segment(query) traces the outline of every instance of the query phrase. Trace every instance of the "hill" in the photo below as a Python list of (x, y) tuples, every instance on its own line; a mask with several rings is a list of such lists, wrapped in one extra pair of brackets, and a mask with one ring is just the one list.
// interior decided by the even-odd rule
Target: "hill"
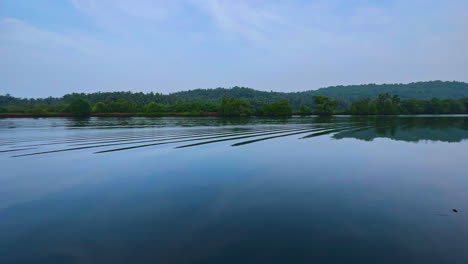
[(427, 100), (432, 98), (449, 99), (456, 99), (468, 97), (468, 83), (458, 82), (429, 81), (431, 82), (418, 82), (406, 84), (375, 84), (336, 86), (301, 92), (272, 92), (260, 91), (244, 87), (205, 89), (198, 89), (178, 92), (166, 95), (161, 93), (105, 92), (89, 93), (91, 94), (78, 93), (68, 94), (58, 98), (50, 97), (46, 98), (32, 99), (17, 98), (9, 95), (0, 96), (0, 106), (42, 104), (48, 105), (59, 104), (67, 104), (79, 97), (85, 98), (92, 103), (111, 101), (115, 101), (119, 99), (124, 99), (132, 103), (139, 105), (147, 104), (153, 102), (166, 104), (200, 102), (207, 103), (219, 103), (222, 97), (225, 95), (246, 100), (255, 106), (260, 106), (264, 104), (278, 101), (287, 100), (297, 110), (301, 104), (311, 107), (315, 106), (312, 97), (316, 95), (324, 95), (335, 99), (340, 102), (340, 108), (344, 108), (354, 101), (364, 98), (376, 98), (379, 94), (386, 93), (399, 96), (403, 99), (416, 99)]
[(428, 82), (418, 82), (406, 84), (383, 84), (379, 85), (375, 84), (343, 86), (337, 86), (319, 89), (315, 91), (309, 91), (304, 93), (318, 94), (334, 98), (334, 99), (344, 101), (355, 101), (364, 98), (374, 98), (383, 93), (387, 93), (400, 96), (401, 99), (413, 99), (428, 100), (433, 98), (446, 99), (458, 99), (468, 97), (468, 83), (460, 82), (453, 82), (432, 81)]

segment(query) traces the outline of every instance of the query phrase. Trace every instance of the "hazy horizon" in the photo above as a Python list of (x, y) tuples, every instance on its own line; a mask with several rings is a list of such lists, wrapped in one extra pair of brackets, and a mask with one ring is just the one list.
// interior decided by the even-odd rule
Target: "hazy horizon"
[(370, 83), (354, 84), (334, 85), (313, 89), (298, 91), (291, 90), (291, 91), (264, 90), (257, 89), (252, 87), (235, 85), (231, 87), (219, 87), (197, 88), (182, 90), (178, 90), (166, 93), (162, 92), (154, 91), (124, 90), (119, 90), (99, 91), (101, 90), (93, 91), (88, 91), (84, 92), (80, 91), (74, 91), (55, 96), (41, 96), (31, 97), (17, 96), (14, 94), (9, 93), (1, 94), (0, 95), (8, 95), (19, 98), (31, 98), (36, 99), (50, 97), (54, 97), (59, 98), (67, 94), (76, 93), (82, 93), (89, 94), (94, 93), (117, 92), (128, 92), (137, 93), (141, 92), (146, 94), (151, 92), (155, 93), (159, 93), (165, 95), (181, 92), (197, 90), (198, 89), (210, 90), (222, 88), (220, 89), (231, 89), (236, 87), (243, 88), (247, 88), (252, 89), (258, 91), (268, 92), (291, 93), (312, 91), (316, 90), (323, 89), (340, 86), (370, 85), (372, 84), (379, 85), (393, 85), (402, 84), (404, 85), (413, 83), (426, 82), (433, 82), (437, 81), (446, 82), (456, 82), (467, 83), (462, 81), (452, 80), (451, 81), (445, 80), (431, 80), (429, 81), (417, 81), (405, 83)]
[(408, 83), (418, 81), (444, 80), (468, 82), (468, 23), (465, 19), (468, 1), (456, 0), (441, 1), (431, 0), (404, 1), (400, 0), (372, 1), (362, 0), (302, 1), (277, 1), (255, 0), (251, 1), (195, 0), (150, 1), (110, 0), (71, 0), (53, 1), (2, 0), (0, 4), (0, 74), (1, 81), (0, 94), (34, 98), (51, 96), (55, 97), (74, 92), (120, 91), (169, 93), (200, 88), (244, 86), (258, 90), (284, 92), (314, 90), (330, 86), (372, 83)]

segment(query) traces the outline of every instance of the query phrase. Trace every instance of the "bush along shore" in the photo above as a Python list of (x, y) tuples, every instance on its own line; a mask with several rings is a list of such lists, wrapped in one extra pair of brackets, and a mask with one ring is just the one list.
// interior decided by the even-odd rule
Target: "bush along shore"
[(30, 117), (131, 117), (146, 116), (150, 117), (169, 116), (209, 116), (232, 117), (265, 116), (316, 115), (332, 115), (336, 114), (359, 115), (395, 115), (406, 114), (410, 115), (425, 114), (468, 114), (468, 98), (456, 99), (442, 99), (434, 98), (430, 100), (423, 100), (409, 99), (401, 100), (399, 96), (387, 94), (381, 94), (375, 99), (366, 98), (358, 100), (345, 107), (339, 108), (342, 104), (338, 101), (328, 97), (319, 95), (312, 98), (315, 105), (311, 108), (302, 104), (295, 110), (287, 100), (278, 101), (255, 106), (242, 99), (224, 96), (219, 103), (200, 102), (192, 103), (184, 103), (164, 104), (153, 102), (140, 105), (132, 103), (123, 99), (111, 100), (93, 104), (83, 98), (77, 98), (68, 104), (38, 104), (16, 105), (12, 104), (0, 106), (0, 118)]

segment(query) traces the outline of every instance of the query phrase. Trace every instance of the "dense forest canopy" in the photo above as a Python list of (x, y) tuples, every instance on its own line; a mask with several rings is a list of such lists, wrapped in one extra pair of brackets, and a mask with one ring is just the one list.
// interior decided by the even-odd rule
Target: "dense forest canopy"
[(319, 89), (315, 91), (310, 91), (305, 93), (314, 93), (332, 98), (339, 101), (352, 102), (365, 98), (376, 99), (380, 94), (384, 94), (386, 93), (399, 96), (402, 99), (410, 99), (429, 100), (433, 98), (448, 99), (458, 99), (468, 97), (468, 83), (460, 82), (453, 82), (432, 81), (428, 82), (418, 82), (406, 84), (383, 84), (379, 85), (375, 84), (343, 86), (337, 86)]
[(446, 99), (458, 99), (468, 97), (468, 83), (456, 82), (430, 81), (432, 82), (420, 82), (405, 84), (374, 84), (341, 86), (337, 86), (302, 92), (272, 92), (260, 91), (249, 88), (242, 87), (207, 89), (198, 89), (173, 93), (171, 94), (131, 92), (101, 92), (85, 94), (83, 93), (76, 93), (68, 94), (58, 98), (53, 97), (34, 99), (28, 99), (18, 98), (8, 95), (0, 95), (0, 106), (54, 105), (69, 104), (77, 98), (81, 98), (86, 100), (93, 104), (100, 102), (108, 103), (111, 102), (117, 102), (119, 99), (124, 100), (134, 105), (146, 105), (150, 103), (169, 105), (184, 103), (194, 103), (219, 104), (223, 96), (244, 100), (256, 108), (276, 102), (287, 101), (294, 110), (298, 110), (302, 105), (311, 108), (315, 108), (314, 96), (326, 96), (338, 101), (338, 105), (337, 109), (342, 110), (350, 106), (352, 102), (367, 98), (372, 99), (376, 98), (381, 94), (389, 94), (399, 96), (402, 100), (406, 99), (429, 100), (433, 98)]

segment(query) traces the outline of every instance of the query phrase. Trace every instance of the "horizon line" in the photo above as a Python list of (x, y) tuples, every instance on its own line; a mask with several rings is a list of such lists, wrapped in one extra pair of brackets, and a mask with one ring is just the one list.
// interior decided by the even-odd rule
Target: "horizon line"
[(468, 84), (467, 82), (454, 80), (431, 80), (429, 81), (416, 81), (405, 83), (373, 83), (351, 84), (331, 85), (314, 89), (299, 91), (281, 91), (265, 90), (257, 89), (245, 86), (239, 86), (237, 85), (229, 87), (203, 88), (197, 88), (184, 90), (180, 90), (175, 92), (169, 93), (162, 93), (150, 91), (148, 92), (127, 90), (127, 91), (122, 90), (110, 91), (79, 92), (66, 93), (60, 96), (33, 97), (18, 97), (11, 94), (10, 93), (0, 94), (0, 96), (10, 96), (15, 98), (24, 99), (33, 99), (56, 98), (61, 98), (67, 95), (76, 94), (84, 94), (107, 93), (120, 93), (118, 92), (127, 93), (138, 93), (149, 94), (151, 93), (165, 95), (165, 96), (182, 92), (188, 92), (198, 90), (212, 90), (221, 89), (230, 90), (235, 88), (239, 88), (250, 89), (255, 91), (264, 92), (268, 92), (285, 94), (290, 93), (302, 93), (316, 91), (323, 89), (333, 88), (338, 87), (361, 86), (372, 85), (378, 86), (389, 85), (409, 85), (419, 83), (431, 83), (435, 82), (448, 83), (455, 83)]

